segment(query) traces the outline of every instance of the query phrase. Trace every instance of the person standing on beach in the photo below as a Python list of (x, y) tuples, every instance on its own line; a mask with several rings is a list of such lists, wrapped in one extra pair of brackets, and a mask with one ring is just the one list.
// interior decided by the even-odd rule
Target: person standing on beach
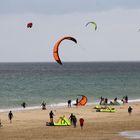
[(69, 118), (72, 125), (73, 125), (73, 118), (74, 116), (72, 112)]
[(76, 116), (74, 114), (73, 119), (73, 124), (74, 128), (76, 128), (77, 120)]
[(9, 111), (8, 115), (10, 122), (11, 124), (12, 122), (13, 115), (12, 111)]
[(108, 104), (108, 100), (109, 99), (105, 98), (105, 102), (104, 102), (106, 106)]
[(78, 103), (79, 101), (77, 97), (76, 102), (76, 106), (78, 106)]
[(101, 106), (104, 101), (104, 99), (101, 95), (100, 99), (100, 103), (99, 103)]
[(130, 105), (128, 108), (128, 112), (130, 116), (131, 114), (133, 109)]
[(2, 123), (0, 118), (0, 127), (2, 127)]
[(125, 103), (128, 103), (128, 96), (126, 94), (125, 99)]
[(84, 121), (83, 117), (82, 119), (81, 117), (79, 120), (81, 128), (82, 129), (83, 129)]
[(71, 107), (71, 100), (68, 100), (68, 107)]
[(51, 110), (49, 114), (50, 118), (50, 123), (53, 124), (53, 118), (54, 114), (52, 110)]

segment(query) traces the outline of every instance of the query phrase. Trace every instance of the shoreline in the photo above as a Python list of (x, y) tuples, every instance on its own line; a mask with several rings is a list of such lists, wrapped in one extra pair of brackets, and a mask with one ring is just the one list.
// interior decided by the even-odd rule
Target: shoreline
[[(34, 110), (38, 110), (42, 108), (40, 104), (40, 106), (38, 105), (36, 106), (28, 106), (25, 108), (21, 107), (17, 107), (9, 108), (0, 109), (0, 113), (7, 112), (11, 110), (13, 111), (17, 111), (15, 112), (19, 111)], [(67, 107), (67, 103), (63, 103), (65, 102), (61, 103), (46, 105), (46, 107), (47, 109), (52, 108), (60, 108)], [(140, 103), (140, 99), (131, 99), (130, 98), (129, 103)], [(94, 102), (90, 102), (85, 105), (89, 105), (87, 106), (91, 105), (99, 105), (99, 101), (97, 102), (98, 101)], [(118, 100), (118, 102), (121, 104), (119, 105), (123, 105), (121, 101), (122, 100)], [(72, 104), (76, 103), (73, 101), (72, 101)], [(74, 106), (74, 105), (71, 106), (75, 107)], [(111, 101), (110, 99), (109, 101)]]
[[(10, 123), (8, 119), (7, 112), (0, 113), (0, 117), (3, 127), (0, 128), (0, 132), (1, 138), (3, 140), (17, 140), (15, 139), (21, 140), (25, 139), (32, 140), (36, 139), (39, 140), (43, 140), (47, 139), (52, 140), (74, 140), (72, 139), (83, 140), (96, 140), (126, 140), (128, 139), (124, 137), (119, 135), (120, 132), (127, 131), (135, 131), (140, 129), (140, 118), (139, 120), (140, 112), (140, 102), (133, 102), (129, 103), (123, 104), (119, 106), (113, 106), (118, 110), (114, 113), (104, 112), (96, 112), (95, 108), (94, 110), (95, 104), (83, 106), (75, 107), (67, 108), (69, 107), (61, 107), (59, 108), (55, 107), (51, 108), (47, 108), (46, 110), (37, 109), (31, 110), (17, 111), (13, 111), (14, 117), (12, 121), (12, 123)], [(46, 122), (49, 122), (49, 113), (52, 109), (55, 115), (54, 118), (54, 122), (57, 122), (58, 118), (65, 115), (68, 118), (72, 112), (77, 118), (77, 127), (75, 128), (72, 126), (46, 126)], [(83, 131), (80, 127), (79, 124), (79, 120), (81, 117), (85, 119)], [(132, 114), (130, 117), (127, 111), (129, 105), (132, 106), (133, 110)]]

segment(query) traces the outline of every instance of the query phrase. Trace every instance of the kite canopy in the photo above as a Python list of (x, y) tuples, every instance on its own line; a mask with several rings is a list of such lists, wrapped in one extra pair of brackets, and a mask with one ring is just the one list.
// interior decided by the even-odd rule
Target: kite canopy
[(88, 26), (90, 24), (92, 24), (94, 27), (96, 31), (97, 29), (97, 24), (93, 21), (89, 22), (85, 25)]
[(27, 23), (27, 28), (32, 28), (33, 24), (34, 23), (31, 22)]
[(87, 102), (88, 100), (86, 96), (82, 95), (81, 94), (82, 98), (78, 103), (78, 105), (84, 106)]
[(56, 61), (57, 62), (61, 65), (62, 65), (62, 63), (59, 56), (58, 49), (61, 42), (66, 39), (69, 40), (73, 41), (73, 42), (77, 43), (77, 40), (74, 38), (69, 36), (65, 36), (67, 37), (64, 37), (57, 41), (55, 45), (54, 44), (53, 54), (54, 58)]
[(106, 107), (108, 108), (103, 108), (105, 109), (101, 108), (97, 109), (96, 112), (108, 112), (112, 113), (116, 112), (116, 109), (111, 107)]
[(65, 117), (60, 117), (58, 121), (56, 122), (54, 122), (54, 126), (70, 126), (71, 124), (70, 120)]

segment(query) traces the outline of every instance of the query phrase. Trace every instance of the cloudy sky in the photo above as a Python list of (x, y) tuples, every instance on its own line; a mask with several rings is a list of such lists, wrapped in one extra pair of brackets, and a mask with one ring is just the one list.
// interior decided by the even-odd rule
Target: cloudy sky
[[(62, 61), (140, 61), (140, 0), (72, 0), (5, 0), (0, 0), (0, 62), (55, 62), (53, 58), (53, 47), (57, 40), (64, 36), (71, 36), (77, 39), (77, 44), (74, 43), (68, 40), (63, 41), (60, 46), (59, 50), (59, 54)], [(89, 21), (95, 21), (98, 27), (96, 31), (94, 29), (91, 25), (85, 27), (85, 24)], [(30, 29), (25, 26), (29, 22), (33, 22), (33, 27)]]

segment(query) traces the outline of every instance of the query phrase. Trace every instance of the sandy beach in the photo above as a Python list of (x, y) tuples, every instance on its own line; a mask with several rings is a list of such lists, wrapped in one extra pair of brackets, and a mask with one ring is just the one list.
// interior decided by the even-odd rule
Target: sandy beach
[[(73, 107), (69, 108), (65, 107), (57, 108), (47, 108), (47, 110), (40, 110), (42, 109), (34, 110), (29, 110), (13, 112), (14, 116), (12, 123), (9, 122), (8, 117), (8, 112), (1, 113), (0, 116), (3, 125), (0, 129), (0, 139), (3, 140), (47, 140), (45, 139), (54, 140), (75, 140), (73, 139), (80, 140), (119, 140), (124, 140), (128, 139), (118, 135), (118, 133), (122, 131), (135, 130), (140, 130), (140, 103), (128, 103), (130, 104), (126, 104), (119, 106), (115, 106), (118, 112), (114, 113), (96, 112), (96, 110), (92, 108), (96, 105), (91, 105), (80, 107)], [(49, 120), (49, 113), (52, 109), (55, 115), (53, 120), (56, 121), (60, 118), (59, 117), (64, 115), (68, 118), (72, 112), (76, 116), (78, 120), (78, 121), (76, 129), (72, 126), (46, 126), (46, 122), (50, 121)], [(85, 123), (82, 131), (79, 125), (79, 118), (82, 117), (85, 119)], [(127, 111), (127, 109), (129, 105), (131, 105), (133, 109), (132, 115), (130, 117)]]

